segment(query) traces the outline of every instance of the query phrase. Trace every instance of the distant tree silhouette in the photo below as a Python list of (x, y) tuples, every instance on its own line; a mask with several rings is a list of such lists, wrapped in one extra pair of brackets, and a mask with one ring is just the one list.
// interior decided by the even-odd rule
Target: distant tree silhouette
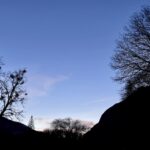
[[(17, 71), (7, 73), (2, 71), (0, 67), (0, 117), (5, 117), (10, 119), (14, 119), (14, 118), (18, 119), (22, 116), (23, 112), (23, 111), (19, 109), (21, 105), (22, 107), (24, 102), (25, 101), (25, 97), (27, 94), (24, 89), (23, 86), (23, 85), (25, 81), (25, 77), (26, 70), (24, 69)], [(1, 63), (0, 65), (1, 67)]]
[(61, 144), (61, 148), (70, 149), (72, 147), (77, 149), (78, 147), (79, 149), (80, 142), (82, 138), (84, 133), (88, 131), (91, 127), (91, 124), (83, 122), (83, 121), (78, 120), (74, 120), (70, 118), (66, 118), (62, 119), (55, 119), (51, 124), (51, 128), (43, 131), (47, 140), (48, 138), (51, 143), (56, 146), (53, 146), (57, 149)]
[(28, 126), (29, 127), (34, 130), (35, 128), (33, 116), (31, 116), (29, 121)]
[(125, 84), (124, 93), (128, 95), (130, 92), (135, 90), (139, 87), (144, 86), (149, 86), (150, 84), (150, 33), (150, 7), (145, 7), (139, 12), (134, 14), (130, 21), (130, 23), (125, 29), (125, 31), (120, 40), (118, 40), (117, 45), (116, 52), (114, 56), (112, 58), (112, 68), (116, 70), (117, 72), (115, 79), (115, 80)]
[(72, 133), (83, 134), (89, 130), (90, 128), (88, 125), (79, 120), (73, 120), (70, 118), (66, 118), (64, 119), (56, 119), (51, 123), (53, 130), (62, 131), (64, 132), (62, 133)]

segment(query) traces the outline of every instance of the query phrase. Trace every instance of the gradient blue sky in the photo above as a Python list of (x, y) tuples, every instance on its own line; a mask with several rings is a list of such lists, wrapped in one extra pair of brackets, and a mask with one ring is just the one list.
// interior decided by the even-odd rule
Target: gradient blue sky
[(71, 117), (75, 119), (88, 120), (97, 123), (103, 111), (119, 100), (120, 87), (121, 86), (110, 79), (114, 76), (114, 72), (110, 67), (111, 57), (114, 53), (116, 42), (123, 30), (123, 27), (128, 24), (130, 16), (132, 16), (134, 12), (139, 11), (141, 7), (149, 4), (149, 0), (0, 0), (0, 56), (2, 56), (5, 64), (4, 70), (15, 70), (21, 68), (27, 68), (28, 72), (26, 78), (26, 88), (29, 94), (28, 99), (25, 105), (25, 117), (24, 122), (28, 121), (30, 116), (32, 114), (37, 122), (37, 128), (41, 128), (55, 118)]

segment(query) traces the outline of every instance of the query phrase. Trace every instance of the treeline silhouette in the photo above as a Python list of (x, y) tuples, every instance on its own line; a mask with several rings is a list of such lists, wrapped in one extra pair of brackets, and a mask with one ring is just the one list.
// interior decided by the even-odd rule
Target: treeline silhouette
[(149, 107), (150, 91), (150, 87), (142, 87), (139, 88), (125, 99), (106, 110), (103, 114), (99, 122), (89, 131), (83, 135), (78, 132), (74, 132), (68, 128), (59, 126), (56, 130), (51, 130), (53, 131), (47, 130), (42, 132), (38, 132), (31, 129), (19, 123), (14, 122), (4, 118), (0, 118), (0, 144), (6, 146), (4, 147), (11, 146), (15, 146), (16, 147), (21, 144), (25, 147), (33, 146), (34, 147), (41, 147), (51, 149), (54, 147), (55, 149), (62, 148), (68, 149), (75, 148), (82, 148), (87, 147), (93, 149), (99, 149), (103, 150), (107, 149), (128, 150), (137, 148), (144, 149), (150, 149), (149, 138), (149, 131), (150, 126), (149, 119), (150, 110)]

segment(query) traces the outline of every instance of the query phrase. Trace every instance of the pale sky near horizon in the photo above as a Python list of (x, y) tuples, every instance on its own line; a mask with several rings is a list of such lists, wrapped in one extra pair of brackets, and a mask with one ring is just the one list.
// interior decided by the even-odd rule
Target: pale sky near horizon
[(21, 68), (26, 68), (28, 72), (26, 76), (26, 87), (28, 94), (28, 98), (24, 108), (25, 112), (24, 122), (27, 123), (31, 115), (33, 115), (36, 123), (35, 125), (37, 129), (40, 129), (48, 127), (50, 121), (56, 118), (61, 118), (70, 117), (74, 119), (80, 119), (97, 123), (102, 113), (110, 106), (119, 101), (120, 97), (120, 85), (112, 80), (114, 73), (110, 66), (111, 58), (114, 53), (116, 42), (122, 32), (125, 25), (128, 25), (130, 17), (136, 12), (140, 10), (142, 6), (149, 5), (149, 0), (66, 0), (0, 0), (0, 54), (3, 58), (4, 65), (3, 69), (12, 71)]

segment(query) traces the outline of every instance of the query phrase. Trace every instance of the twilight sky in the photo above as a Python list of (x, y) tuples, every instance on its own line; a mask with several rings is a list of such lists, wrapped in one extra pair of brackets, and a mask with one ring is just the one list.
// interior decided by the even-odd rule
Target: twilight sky
[(21, 68), (26, 68), (28, 72), (26, 76), (26, 88), (29, 95), (25, 107), (25, 117), (23, 122), (27, 123), (31, 115), (34, 115), (36, 129), (40, 129), (48, 127), (50, 121), (56, 118), (72, 117), (74, 119), (79, 119), (89, 121), (98, 122), (101, 115), (108, 107), (119, 101), (120, 95), (120, 85), (112, 80), (114, 72), (110, 67), (111, 58), (114, 53), (116, 42), (123, 30), (123, 27), (128, 24), (129, 20), (133, 13), (141, 9), (141, 6), (149, 5), (149, 0), (0, 0), (0, 54), (3, 58), (3, 62), (5, 63), (4, 70), (12, 71)]

